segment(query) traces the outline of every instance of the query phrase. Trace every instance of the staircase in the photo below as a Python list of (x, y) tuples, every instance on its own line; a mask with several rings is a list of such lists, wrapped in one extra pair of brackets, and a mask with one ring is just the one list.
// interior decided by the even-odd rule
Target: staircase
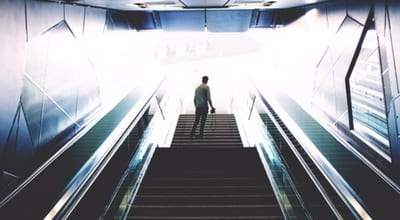
[(243, 148), (233, 115), (212, 115), (216, 118), (208, 117), (203, 139), (194, 139), (190, 137), (191, 126), (194, 119), (194, 115), (181, 115), (171, 148), (157, 148), (154, 154), (129, 213), (128, 219), (238, 219), (284, 219), (282, 213), (255, 148)]
[[(191, 147), (207, 147), (220, 148), (229, 147), (227, 148), (243, 147), (238, 129), (236, 123), (235, 119), (233, 114), (209, 114), (207, 118), (204, 130), (204, 137), (200, 139), (190, 136), (191, 130), (195, 119), (195, 115), (191, 114), (185, 115), (180, 115), (176, 128), (175, 134), (172, 142), (171, 147), (182, 147), (186, 148)], [(199, 125), (195, 133), (198, 134), (199, 132)]]

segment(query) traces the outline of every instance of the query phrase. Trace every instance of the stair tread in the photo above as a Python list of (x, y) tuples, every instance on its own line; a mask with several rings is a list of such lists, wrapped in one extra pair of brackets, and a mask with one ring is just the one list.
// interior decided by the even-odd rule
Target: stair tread
[[(172, 148), (177, 147), (213, 147), (217, 148), (226, 147), (241, 147), (243, 146), (241, 141), (240, 134), (237, 127), (235, 118), (233, 114), (213, 114), (208, 116), (205, 125), (203, 138), (194, 138), (190, 136), (192, 127), (194, 122), (195, 116), (194, 114), (187, 114), (179, 116), (177, 125), (175, 130), (175, 134), (172, 141), (171, 146)], [(199, 131), (197, 127), (196, 134), (198, 134)]]
[(180, 216), (182, 217), (176, 216), (137, 216), (129, 217), (129, 219), (141, 219), (145, 220), (148, 219), (157, 220), (157, 219), (161, 220), (165, 220), (174, 219), (178, 220), (182, 219), (187, 220), (201, 220), (222, 219), (228, 219), (233, 220), (231, 219), (240, 220), (245, 220), (252, 219), (250, 220), (265, 219), (282, 219), (284, 218), (280, 215), (274, 216), (268, 215), (264, 216), (221, 216), (217, 217), (213, 216), (204, 216), (200, 217), (196, 216)]
[(255, 148), (244, 148), (240, 136), (234, 116), (229, 114), (222, 115), (217, 114), (208, 116), (202, 139), (189, 137), (194, 120), (194, 115), (180, 115), (174, 137), (170, 148), (157, 148), (149, 165), (133, 204), (128, 219), (258, 219), (283, 219), (282, 213)]

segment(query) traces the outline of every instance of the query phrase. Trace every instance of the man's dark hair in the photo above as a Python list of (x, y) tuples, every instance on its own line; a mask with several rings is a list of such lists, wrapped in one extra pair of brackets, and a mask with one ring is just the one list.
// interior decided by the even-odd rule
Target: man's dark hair
[(208, 76), (203, 76), (202, 78), (202, 82), (205, 83), (209, 82), (208, 81)]

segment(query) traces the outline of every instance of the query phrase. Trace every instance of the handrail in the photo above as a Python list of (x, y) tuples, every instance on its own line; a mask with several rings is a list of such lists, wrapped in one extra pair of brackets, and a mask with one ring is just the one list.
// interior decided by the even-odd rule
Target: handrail
[[(290, 184), (290, 187), (280, 187), (278, 179), (287, 174), (286, 170), (279, 165), (279, 170), (283, 172), (276, 175), (276, 167), (278, 163), (281, 164), (280, 158), (277, 152), (274, 151), (272, 144), (273, 141), (271, 137), (267, 135), (265, 130), (259, 117), (250, 117), (253, 111), (256, 112), (255, 105), (256, 97), (255, 95), (252, 99), (251, 109), (249, 117), (248, 118), (247, 113), (241, 105), (245, 104), (241, 98), (242, 102), (236, 103), (238, 109), (235, 113), (238, 128), (242, 138), (246, 137), (244, 143), (247, 143), (247, 146), (254, 146), (257, 150), (258, 154), (265, 171), (282, 214), (285, 219), (289, 219), (295, 214), (293, 208), (293, 203), (300, 204), (303, 208), (304, 216), (309, 219), (311, 218), (305, 207), (303, 202), (293, 184)], [(297, 198), (289, 199), (284, 197), (288, 194), (295, 194)], [(249, 96), (239, 96), (247, 98)], [(288, 174), (286, 179), (290, 179)], [(287, 180), (291, 183), (293, 181)]]
[(129, 213), (137, 193), (141, 182), (142, 181), (148, 166), (150, 162), (155, 150), (157, 146), (156, 144), (152, 143), (151, 143), (143, 156), (144, 158), (145, 156), (144, 161), (137, 162), (133, 161), (134, 162), (130, 168), (134, 170), (135, 182), (132, 188), (130, 189), (131, 193), (128, 193), (127, 205), (125, 207), (124, 211), (121, 213), (122, 219), (127, 219)]
[(254, 108), (256, 97), (256, 95), (254, 95), (252, 103), (249, 114), (248, 119), (249, 120), (250, 120), (252, 113), (252, 112)]
[(280, 126), (278, 122), (276, 120), (272, 115), (268, 109), (267, 111), (266, 111), (269, 116), (281, 135), (285, 140), (297, 159), (300, 163), (315, 185), (318, 189), (318, 190), (321, 194), (335, 215), (338, 219), (342, 219), (341, 215), (340, 214), (329, 197), (327, 193), (316, 177), (313, 172), (307, 164), (307, 163), (296, 149), (296, 148), (289, 138)]
[(160, 111), (161, 115), (163, 119), (164, 120), (165, 120), (165, 116), (164, 115), (162, 107), (161, 109), (160, 100), (158, 98), (157, 94), (155, 97), (156, 99), (157, 105)]
[[(307, 146), (305, 150), (312, 160), (317, 166), (322, 173), (344, 202), (354, 215), (361, 219), (372, 219), (372, 218), (365, 207), (362, 203), (361, 200), (343, 178), (323, 155), (319, 152), (317, 148), (312, 141), (308, 138), (291, 118), (282, 110), (280, 110), (280, 117), (282, 117), (285, 124), (291, 130), (296, 139), (300, 142), (302, 146)], [(258, 91), (264, 103), (266, 100), (262, 93)], [(294, 151), (296, 155), (299, 159), (303, 159), (298, 155), (297, 151)], [(293, 149), (295, 148), (289, 141), (289, 146)], [(324, 190), (321, 185), (319, 190), (323, 192)], [(281, 133), (283, 132), (279, 126), (277, 126)], [(285, 139), (290, 140), (285, 134), (284, 137)], [(278, 104), (274, 107), (279, 109)], [(274, 123), (278, 123), (274, 119), (273, 120)]]
[(261, 143), (257, 143), (259, 144), (256, 144), (257, 151), (261, 160), (262, 163), (265, 171), (266, 171), (267, 176), (272, 188), (279, 205), (280, 208), (283, 214), (285, 219), (290, 219), (290, 215), (285, 207), (285, 203), (281, 196), (280, 197), (281, 194), (277, 183), (276, 182), (269, 165), (268, 164), (265, 157), (267, 157), (265, 155), (266, 153), (264, 147)]
[[(169, 146), (170, 139), (174, 132), (179, 113), (177, 106), (173, 104), (175, 100), (176, 96), (170, 96), (168, 92), (167, 92), (162, 100), (156, 100), (160, 108), (163, 105), (165, 111), (161, 112), (161, 108), (155, 113), (147, 127), (143, 133), (143, 135), (138, 144), (137, 150), (128, 166), (128, 167), (111, 196), (100, 218), (101, 219), (124, 217), (130, 212), (130, 204), (132, 204), (145, 172), (154, 152), (153, 147), (164, 146)], [(115, 200), (117, 196), (123, 194), (124, 195), (122, 200)], [(116, 211), (110, 209), (113, 207), (119, 207)], [(130, 186), (128, 187), (121, 187), (123, 186)]]
[[(306, 210), (304, 202), (287, 170), (277, 149), (278, 147), (276, 143), (271, 135), (260, 118), (258, 116), (258, 119), (263, 126), (261, 126), (262, 133), (265, 139), (261, 143), (256, 143), (256, 147), (262, 162), (267, 173), (271, 176), (270, 180), (273, 181), (273, 185), (275, 185), (277, 198), (281, 201), (283, 210), (287, 216), (293, 216), (290, 214), (295, 214), (292, 205), (289, 200), (287, 194), (294, 194), (296, 201), (293, 201), (299, 203), (303, 209), (304, 215), (307, 219), (311, 219), (310, 213)], [(287, 182), (289, 183), (287, 188)]]
[[(397, 102), (399, 98), (400, 100), (400, 94), (396, 94), (398, 95), (395, 95), (395, 98), (394, 96), (391, 102), (391, 105), (394, 111), (392, 112), (399, 112), (400, 109), (396, 109), (396, 100)], [(396, 128), (397, 134), (395, 135), (399, 136), (400, 134), (400, 127), (399, 123), (396, 123)], [(399, 115), (396, 115), (396, 119), (398, 116)]]
[(140, 105), (131, 109), (96, 151), (80, 169), (54, 205), (44, 219), (51, 219), (69, 215), (92, 184), (95, 179), (104, 168), (108, 162), (118, 149), (130, 132), (138, 122), (141, 116), (146, 110), (151, 100), (162, 83), (162, 80), (148, 99), (144, 101), (143, 105)]
[(126, 219), (137, 193), (146, 171), (149, 164), (156, 149), (158, 145), (154, 143), (149, 144), (140, 146), (130, 162), (127, 170), (121, 179), (122, 179), (112, 197), (103, 212), (99, 219), (107, 219), (111, 208), (114, 204), (115, 197), (118, 193), (120, 187), (128, 181), (132, 180), (132, 182), (129, 182), (129, 187), (124, 195), (124, 197), (119, 204), (119, 208), (114, 215), (114, 220), (118, 215), (122, 219)]

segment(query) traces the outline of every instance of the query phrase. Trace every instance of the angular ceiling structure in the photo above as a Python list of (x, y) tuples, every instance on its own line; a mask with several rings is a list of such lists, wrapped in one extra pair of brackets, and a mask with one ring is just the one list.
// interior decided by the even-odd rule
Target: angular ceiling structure
[(273, 28), (285, 25), (295, 20), (304, 14), (304, 6), (333, 0), (60, 0), (46, 0), (60, 3), (109, 9), (109, 12), (113, 20), (118, 23), (128, 24), (137, 31), (157, 29), (168, 31), (187, 31), (230, 32), (244, 32), (251, 28)]
[(334, 1), (332, 0), (47, 0), (50, 1), (82, 5), (127, 11), (134, 10), (171, 10), (201, 8), (220, 8), (243, 9), (283, 9), (292, 8), (329, 1)]

